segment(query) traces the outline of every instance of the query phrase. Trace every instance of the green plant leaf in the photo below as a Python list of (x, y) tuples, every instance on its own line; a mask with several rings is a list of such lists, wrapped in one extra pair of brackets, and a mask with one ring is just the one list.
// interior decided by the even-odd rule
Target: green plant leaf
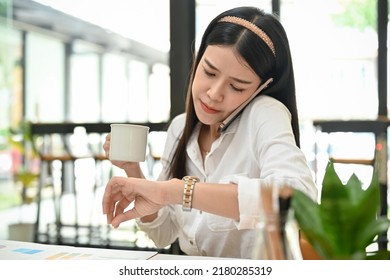
[[(351, 204), (349, 191), (339, 178), (335, 170), (333, 163), (329, 162), (326, 171), (323, 182), (321, 201), (319, 215), (320, 213), (320, 218), (323, 224), (323, 228), (329, 241), (331, 248), (330, 256), (325, 256), (328, 258), (344, 258), (345, 253), (351, 251), (351, 244), (349, 241), (353, 232), (353, 230), (349, 221), (351, 214), (351, 210), (352, 204)], [(351, 183), (356, 183), (355, 179), (352, 179)]]
[(15, 180), (22, 182), (23, 186), (25, 187), (29, 187), (33, 181), (37, 179), (40, 176), (37, 174), (26, 171), (22, 171), (15, 174)]
[(348, 193), (350, 203), (353, 204), (358, 204), (364, 194), (364, 192), (362, 188), (362, 183), (358, 178), (354, 172), (352, 175), (347, 182), (347, 183), (345, 186), (346, 189)]
[(379, 217), (370, 223), (365, 226), (361, 231), (357, 231), (356, 234), (355, 239), (359, 242), (358, 245), (359, 246), (367, 248), (368, 245), (372, 244), (373, 241), (378, 234), (385, 232), (389, 230), (390, 224), (390, 220), (387, 220), (389, 219), (383, 217)]
[[(354, 173), (344, 186), (335, 170), (332, 162), (329, 162), (324, 177), (320, 204), (314, 202), (302, 192), (298, 191), (294, 191), (292, 204), (297, 222), (308, 241), (323, 259), (367, 259), (367, 255), (366, 250), (368, 245), (372, 244), (378, 235), (387, 231), (390, 225), (390, 221), (386, 218), (378, 216), (380, 205), (379, 178), (377, 172), (374, 172), (371, 184), (366, 190), (363, 189), (362, 183)], [(381, 252), (375, 255), (371, 255), (370, 258), (387, 258), (388, 253)]]
[(382, 250), (380, 251), (374, 252), (366, 256), (365, 260), (390, 260), (390, 251), (386, 251)]
[(343, 183), (342, 182), (336, 172), (334, 166), (333, 162), (329, 161), (328, 165), (327, 166), (322, 185), (321, 198), (321, 204), (324, 202), (331, 201), (334, 199), (332, 198), (340, 199), (344, 197), (347, 198), (348, 194), (344, 187)]
[(292, 200), (292, 207), (294, 211), (294, 215), (301, 229), (304, 233), (308, 241), (319, 254), (323, 256), (328, 254), (330, 247), (326, 234), (324, 232), (320, 218), (319, 211), (319, 205), (304, 193), (299, 190), (294, 190)]

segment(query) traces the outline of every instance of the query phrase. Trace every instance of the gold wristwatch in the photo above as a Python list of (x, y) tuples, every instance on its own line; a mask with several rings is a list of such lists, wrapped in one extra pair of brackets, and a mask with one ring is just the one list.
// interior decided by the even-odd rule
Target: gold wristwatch
[(185, 211), (191, 211), (192, 207), (192, 201), (195, 184), (200, 181), (199, 178), (192, 176), (186, 176), (181, 179), (184, 181), (183, 199), (182, 206), (182, 210)]

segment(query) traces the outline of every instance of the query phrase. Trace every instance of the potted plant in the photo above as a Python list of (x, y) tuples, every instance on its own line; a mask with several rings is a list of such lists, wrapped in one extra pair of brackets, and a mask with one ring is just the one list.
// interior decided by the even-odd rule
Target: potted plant
[(352, 175), (345, 185), (343, 184), (335, 170), (333, 162), (330, 161), (327, 166), (322, 186), (320, 203), (312, 200), (304, 193), (298, 190), (294, 190), (292, 201), (292, 207), (294, 211), (294, 215), (301, 231), (308, 242), (321, 259), (335, 260), (346, 259), (390, 259), (390, 252), (386, 250), (377, 250), (374, 252), (369, 252), (368, 247), (375, 242), (377, 236), (387, 231), (390, 226), (390, 221), (385, 217), (378, 216), (380, 205), (380, 198), (379, 181), (377, 171), (373, 172), (372, 180), (368, 188), (364, 190), (361, 182), (355, 174)]
[(37, 154), (33, 148), (32, 144), (32, 140), (30, 132), (30, 127), (28, 123), (22, 123), (18, 129), (11, 129), (10, 134), (9, 142), (15, 154), (14, 158), (21, 158), (16, 162), (15, 170), (13, 175), (15, 188), (18, 195), (19, 213), (17, 221), (16, 221), (8, 226), (9, 230), (9, 239), (24, 241), (33, 241), (34, 229), (34, 221), (25, 220), (24, 213), (27, 207), (35, 200), (37, 183), (39, 175), (36, 165), (37, 161)]

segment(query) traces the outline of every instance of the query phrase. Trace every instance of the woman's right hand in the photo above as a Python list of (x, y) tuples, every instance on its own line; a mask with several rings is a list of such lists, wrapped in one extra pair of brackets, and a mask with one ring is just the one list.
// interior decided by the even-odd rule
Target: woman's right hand
[[(135, 174), (133, 174), (134, 170), (138, 173), (139, 169), (140, 170), (138, 162), (130, 162), (120, 161), (110, 160), (112, 164), (126, 171), (127, 175), (129, 176), (142, 178), (143, 176), (139, 174)], [(109, 159), (110, 153), (109, 155), (110, 149), (111, 132), (106, 136), (105, 143), (103, 144), (103, 148), (105, 152), (106, 157)]]
[(149, 222), (153, 220), (157, 217), (157, 212), (165, 205), (172, 203), (166, 199), (174, 197), (180, 201), (181, 197), (181, 182), (179, 183), (180, 191), (178, 196), (167, 195), (167, 190), (171, 191), (177, 189), (173, 187), (169, 188), (166, 187), (167, 181), (151, 181), (143, 179), (133, 178), (128, 178), (116, 176), (110, 179), (105, 189), (102, 202), (103, 214), (107, 214), (107, 222), (116, 228), (123, 222), (137, 218), (144, 218), (145, 221)]

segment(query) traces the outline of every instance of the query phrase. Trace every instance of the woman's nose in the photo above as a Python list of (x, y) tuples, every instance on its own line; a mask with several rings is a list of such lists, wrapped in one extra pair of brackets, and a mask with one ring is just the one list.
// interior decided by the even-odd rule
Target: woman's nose
[(219, 102), (223, 100), (224, 93), (224, 89), (222, 85), (217, 84), (213, 84), (215, 85), (210, 86), (209, 91), (208, 89), (207, 93), (211, 100), (217, 101)]

